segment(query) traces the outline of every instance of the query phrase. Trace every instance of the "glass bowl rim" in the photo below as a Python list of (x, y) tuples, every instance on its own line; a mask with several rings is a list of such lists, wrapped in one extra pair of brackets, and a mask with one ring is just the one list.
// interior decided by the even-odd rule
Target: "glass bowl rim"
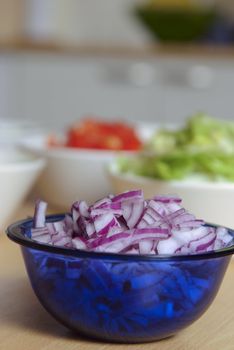
[[(234, 243), (227, 247), (214, 251), (207, 252), (196, 254), (184, 255), (186, 254), (176, 255), (171, 254), (165, 255), (147, 255), (127, 254), (104, 252), (97, 252), (81, 250), (73, 248), (68, 248), (39, 243), (25, 236), (22, 232), (22, 228), (27, 228), (26, 225), (30, 226), (33, 222), (33, 218), (30, 217), (25, 219), (18, 221), (8, 226), (6, 230), (6, 233), (9, 239), (22, 246), (36, 250), (51, 253), (58, 255), (69, 256), (75, 258), (86, 258), (119, 260), (138, 261), (180, 261), (203, 260), (223, 257), (234, 254)], [(46, 215), (46, 222), (51, 222), (61, 220), (68, 213), (62, 213), (58, 214)], [(216, 227), (220, 227), (221, 225), (206, 223), (207, 226)], [(234, 240), (234, 230), (227, 228), (229, 232), (233, 235)]]

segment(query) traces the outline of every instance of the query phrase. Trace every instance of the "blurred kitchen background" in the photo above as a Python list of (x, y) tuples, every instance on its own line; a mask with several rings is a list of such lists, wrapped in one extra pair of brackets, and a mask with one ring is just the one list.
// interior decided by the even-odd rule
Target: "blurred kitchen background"
[(93, 115), (113, 119), (141, 120), (153, 122), (163, 121), (168, 122), (182, 121), (189, 115), (197, 111), (204, 111), (222, 119), (233, 119), (234, 65), (234, 0), (228, 0), (55, 0), (0, 0), (0, 119), (27, 121), (50, 128), (60, 128), (86, 115)]

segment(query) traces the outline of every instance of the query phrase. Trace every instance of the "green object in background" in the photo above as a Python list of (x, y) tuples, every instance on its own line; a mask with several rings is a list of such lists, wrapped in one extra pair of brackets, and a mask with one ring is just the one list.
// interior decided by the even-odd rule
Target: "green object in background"
[(204, 8), (185, 9), (181, 8), (157, 8), (149, 6), (144, 6), (136, 8), (135, 13), (144, 26), (148, 29), (154, 38), (167, 42), (186, 42), (194, 40), (201, 39), (203, 35), (205, 35), (217, 17), (217, 15), (214, 9)]
[(134, 174), (162, 180), (180, 180), (197, 174), (202, 175), (212, 180), (220, 180), (225, 179), (229, 181), (234, 181), (234, 123), (221, 121), (208, 116), (208, 115), (200, 113), (190, 118), (182, 129), (174, 130), (168, 130), (162, 129), (158, 130), (145, 146), (144, 151), (137, 156), (129, 158), (122, 158), (118, 160), (118, 165), (121, 172)]

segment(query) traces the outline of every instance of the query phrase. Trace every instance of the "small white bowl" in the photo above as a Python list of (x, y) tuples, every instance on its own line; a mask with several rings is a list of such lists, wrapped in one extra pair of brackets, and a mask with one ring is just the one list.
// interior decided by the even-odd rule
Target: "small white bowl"
[(0, 228), (3, 228), (7, 221), (10, 218), (20, 205), (27, 195), (32, 188), (37, 178), (45, 165), (45, 161), (43, 159), (36, 157), (31, 154), (17, 150), (16, 148), (2, 147), (0, 150)]
[(30, 135), (34, 135), (42, 132), (42, 127), (31, 121), (27, 120), (26, 120), (4, 119), (0, 118), (0, 146), (3, 147), (7, 146), (8, 147), (17, 147), (17, 145), (21, 140)]
[(46, 201), (61, 209), (68, 210), (73, 202), (77, 200), (85, 200), (90, 203), (110, 193), (111, 187), (109, 180), (106, 174), (106, 165), (113, 160), (117, 154), (128, 154), (133, 152), (120, 152), (99, 150), (77, 149), (63, 147), (49, 148), (47, 145), (48, 135), (41, 135), (43, 136), (31, 137), (24, 140), (20, 145), (25, 149), (29, 150), (37, 155), (45, 157), (47, 164), (36, 185), (36, 191), (41, 198)]
[(198, 217), (206, 221), (220, 225), (224, 225), (231, 228), (234, 228), (234, 213), (233, 209), (234, 199), (234, 183), (226, 182), (213, 182), (203, 179), (192, 178), (181, 181), (164, 181), (152, 179), (140, 176), (136, 176), (131, 174), (124, 174), (119, 172), (116, 164), (113, 161), (108, 168), (108, 174), (112, 187), (112, 192), (116, 193), (120, 193), (126, 190), (137, 189), (142, 189), (146, 198), (150, 198), (157, 194), (177, 194), (183, 199), (183, 206)]

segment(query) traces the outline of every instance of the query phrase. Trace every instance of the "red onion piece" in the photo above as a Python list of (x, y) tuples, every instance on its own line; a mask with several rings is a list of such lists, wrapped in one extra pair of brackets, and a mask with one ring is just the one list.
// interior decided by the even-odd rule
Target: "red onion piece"
[(44, 227), (45, 225), (46, 217), (47, 203), (41, 200), (37, 200), (36, 202), (34, 216), (34, 226), (35, 228)]
[(143, 240), (139, 242), (139, 253), (142, 254), (150, 254), (151, 252), (154, 253), (153, 250), (153, 248), (154, 242), (149, 240)]
[(144, 201), (142, 200), (138, 200), (133, 203), (125, 202), (122, 204), (123, 212), (123, 216), (129, 229), (131, 229), (135, 227), (137, 225), (143, 214), (144, 206)]
[(47, 228), (48, 227), (41, 227), (37, 228), (33, 228), (31, 231), (31, 235), (32, 239), (38, 241), (38, 242), (47, 244), (51, 243), (51, 236)]
[(182, 201), (182, 199), (175, 195), (176, 196), (172, 195), (157, 195), (153, 197), (154, 200), (158, 202), (167, 203), (181, 203)]
[(83, 241), (81, 237), (76, 237), (72, 239), (72, 244), (74, 248), (82, 250), (86, 250), (87, 248), (85, 241), (84, 239)]
[(127, 191), (118, 195), (117, 195), (112, 198), (112, 202), (123, 202), (127, 200), (131, 200), (133, 201), (141, 199), (143, 200), (143, 194), (142, 190), (130, 190), (132, 191)]
[(93, 220), (93, 222), (95, 229), (97, 235), (107, 235), (111, 229), (116, 228), (120, 228), (120, 225), (118, 221), (112, 213), (110, 212), (111, 213), (104, 214), (97, 217)]

